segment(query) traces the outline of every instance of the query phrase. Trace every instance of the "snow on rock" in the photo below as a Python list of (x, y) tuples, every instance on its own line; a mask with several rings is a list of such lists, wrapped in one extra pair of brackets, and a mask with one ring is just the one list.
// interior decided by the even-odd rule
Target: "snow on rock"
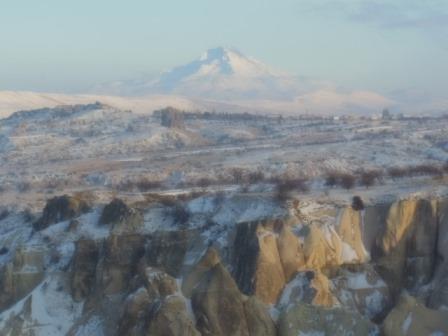
[(63, 278), (55, 275), (48, 278), (39, 285), (28, 295), (13, 306), (0, 314), (0, 331), (4, 330), (4, 335), (8, 335), (8, 326), (12, 319), (17, 318), (21, 321), (23, 321), (22, 330), (33, 330), (35, 336), (54, 336), (65, 335), (70, 329), (78, 318), (81, 316), (83, 304), (74, 302), (64, 287), (64, 282)]

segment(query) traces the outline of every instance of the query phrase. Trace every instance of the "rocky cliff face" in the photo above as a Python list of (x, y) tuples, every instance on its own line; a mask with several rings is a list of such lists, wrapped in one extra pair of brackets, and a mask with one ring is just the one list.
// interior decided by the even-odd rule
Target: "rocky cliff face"
[(439, 332), (448, 333), (445, 313), (448, 306), (448, 203), (446, 199), (404, 199), (382, 204), (366, 204), (364, 211), (330, 203), (303, 202), (290, 208), (273, 203), (269, 213), (263, 212), (267, 203), (254, 212), (258, 199), (249, 207), (232, 207), (233, 195), (217, 200), (213, 196), (202, 196), (184, 203), (189, 212), (189, 222), (180, 224), (165, 209), (170, 205), (150, 204), (138, 209), (116, 199), (104, 207), (95, 205), (88, 210), (70, 212), (69, 216), (49, 215), (67, 212), (66, 203), (50, 201), (43, 211), (46, 225), (35, 227), (31, 236), (6, 237), (0, 241), (9, 253), (0, 257), (0, 335), (44, 335), (53, 334), (85, 335), (293, 335), (310, 333), (372, 335), (382, 332), (386, 335), (424, 335)]

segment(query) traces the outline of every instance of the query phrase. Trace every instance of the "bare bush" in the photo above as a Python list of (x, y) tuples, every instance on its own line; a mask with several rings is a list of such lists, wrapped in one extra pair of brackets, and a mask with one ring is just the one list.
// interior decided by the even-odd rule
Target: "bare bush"
[(200, 178), (196, 183), (197, 186), (203, 189), (205, 189), (210, 186), (213, 182), (211, 179), (203, 177), (204, 178)]
[(382, 171), (378, 170), (367, 170), (369, 171), (365, 171), (361, 172), (360, 179), (360, 184), (368, 188), (369, 187), (373, 186), (382, 176)]
[(284, 201), (289, 198), (292, 191), (305, 192), (309, 192), (308, 179), (304, 178), (291, 179), (279, 177), (276, 182), (276, 198), (280, 201)]

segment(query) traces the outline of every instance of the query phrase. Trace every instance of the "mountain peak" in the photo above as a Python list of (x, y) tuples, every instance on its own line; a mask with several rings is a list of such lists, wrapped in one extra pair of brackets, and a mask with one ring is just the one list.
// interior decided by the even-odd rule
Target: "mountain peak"
[(220, 60), (228, 59), (230, 55), (234, 54), (240, 56), (240, 57), (244, 57), (240, 52), (235, 49), (231, 48), (221, 47), (215, 47), (217, 48), (213, 48), (209, 49), (203, 53), (200, 59), (201, 60), (203, 61), (207, 60), (211, 60), (222, 59)]
[(290, 76), (274, 71), (269, 67), (256, 59), (246, 56), (235, 48), (218, 47), (206, 50), (199, 58), (189, 63), (175, 67), (168, 71), (163, 72), (156, 80), (120, 82), (118, 86), (125, 87), (125, 91), (135, 94), (159, 93), (166, 94), (175, 94), (185, 96), (224, 100), (262, 98), (267, 99), (281, 99), (294, 97), (296, 90), (295, 80)]

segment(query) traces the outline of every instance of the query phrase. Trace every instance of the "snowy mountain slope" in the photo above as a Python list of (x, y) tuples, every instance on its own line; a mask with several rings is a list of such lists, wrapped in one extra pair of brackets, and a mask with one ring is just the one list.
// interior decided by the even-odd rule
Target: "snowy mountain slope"
[(107, 83), (96, 87), (93, 91), (105, 94), (114, 94), (132, 96), (151, 94), (177, 95), (192, 98), (203, 101), (207, 107), (214, 109), (224, 108), (223, 103), (232, 103), (231, 111), (269, 112), (302, 114), (307, 113), (327, 114), (340, 113), (368, 113), (381, 111), (385, 107), (396, 105), (394, 101), (374, 92), (360, 90), (349, 92), (337, 89), (330, 84), (297, 77), (275, 70), (255, 59), (244, 55), (238, 51), (221, 47), (213, 49), (209, 49), (197, 59), (187, 64), (175, 67), (168, 71), (161, 73), (158, 78), (143, 78)]
[(345, 93), (329, 89), (305, 93), (294, 98), (286, 100), (261, 99), (230, 100), (224, 101), (191, 98), (172, 95), (154, 95), (135, 97), (96, 95), (76, 95), (12, 91), (0, 91), (0, 118), (5, 118), (17, 111), (56, 107), (60, 105), (90, 104), (100, 102), (124, 110), (131, 110), (140, 114), (150, 114), (155, 110), (170, 106), (183, 110), (193, 111), (194, 110), (207, 111), (215, 110), (221, 112), (278, 113), (295, 115), (309, 113), (320, 115), (365, 113), (378, 113), (386, 106), (394, 106), (395, 102), (373, 92), (363, 91), (357, 91)]
[(51, 108), (60, 105), (91, 104), (97, 102), (109, 105), (119, 109), (128, 110), (132, 110), (137, 113), (146, 113), (151, 114), (154, 110), (170, 106), (184, 110), (192, 110), (203, 109), (201, 103), (186, 98), (173, 96), (156, 95), (143, 97), (125, 97), (97, 95), (76, 95), (49, 93), (43, 93), (20, 91), (0, 91), (0, 118), (5, 118), (17, 111), (38, 109), (43, 108)]

